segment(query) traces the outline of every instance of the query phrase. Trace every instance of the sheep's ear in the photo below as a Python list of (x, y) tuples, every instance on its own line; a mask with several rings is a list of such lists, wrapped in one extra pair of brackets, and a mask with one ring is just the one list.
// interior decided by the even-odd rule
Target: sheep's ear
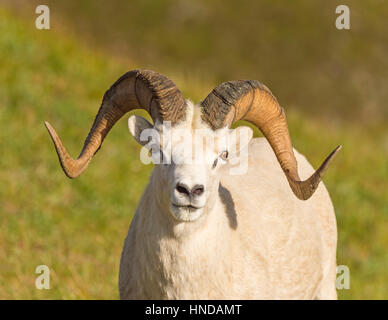
[(229, 149), (230, 157), (240, 156), (241, 151), (242, 152), (246, 152), (248, 151), (247, 147), (253, 136), (253, 132), (251, 128), (246, 126), (240, 126), (230, 132), (229, 141)]
[(131, 134), (139, 144), (143, 146), (147, 144), (148, 143), (148, 139), (141, 139), (141, 134), (144, 130), (153, 128), (153, 125), (143, 117), (135, 115), (132, 115), (128, 120), (128, 127)]

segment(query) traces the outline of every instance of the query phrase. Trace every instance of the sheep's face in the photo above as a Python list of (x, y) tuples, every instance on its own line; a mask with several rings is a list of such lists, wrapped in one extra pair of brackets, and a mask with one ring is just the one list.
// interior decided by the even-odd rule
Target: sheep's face
[[(169, 213), (178, 221), (195, 221), (205, 214), (213, 204), (217, 196), (221, 172), (228, 174), (233, 174), (233, 169), (229, 172), (221, 170), (232, 158), (234, 162), (247, 166), (247, 145), (252, 136), (252, 130), (247, 127), (240, 127), (234, 130), (225, 128), (214, 131), (209, 128), (200, 118), (199, 108), (189, 103), (188, 113), (185, 121), (173, 127), (168, 123), (158, 123), (154, 126), (142, 117), (136, 116), (129, 117), (129, 130), (136, 140), (143, 146), (140, 158), (145, 163), (153, 162), (156, 166), (160, 187), (161, 203), (167, 208)], [(244, 168), (239, 172), (244, 173)], [(237, 175), (240, 170), (235, 170)]]

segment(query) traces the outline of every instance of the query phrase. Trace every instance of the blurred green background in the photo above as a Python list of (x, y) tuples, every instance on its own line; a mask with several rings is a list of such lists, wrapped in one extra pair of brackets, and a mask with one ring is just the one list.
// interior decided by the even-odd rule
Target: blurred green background
[[(388, 172), (387, 87), (388, 65), (387, 1), (227, 1), (146, 0), (142, 1), (45, 1), (51, 12), (51, 30), (35, 29), (35, 8), (41, 1), (0, 0), (0, 299), (118, 299), (118, 273), (121, 250), (132, 216), (153, 167), (140, 163), (138, 146), (129, 135), (125, 119), (115, 126), (87, 171), (77, 180), (68, 180), (62, 172), (43, 121), (48, 119), (58, 131), (73, 157), (78, 155), (106, 89), (121, 75), (131, 69), (146, 68), (161, 72), (173, 79), (187, 97), (198, 103), (220, 82), (236, 79), (258, 79), (269, 87), (286, 110), (294, 146), (307, 157), (315, 167), (339, 143), (343, 148), (324, 179), (336, 209), (338, 229), (338, 263), (350, 267), (350, 290), (338, 290), (340, 299), (388, 299)], [(49, 265), (51, 272), (51, 290), (35, 289), (35, 267), (41, 264)], [(348, 4), (351, 14), (351, 30), (337, 30), (335, 9), (338, 4)]]

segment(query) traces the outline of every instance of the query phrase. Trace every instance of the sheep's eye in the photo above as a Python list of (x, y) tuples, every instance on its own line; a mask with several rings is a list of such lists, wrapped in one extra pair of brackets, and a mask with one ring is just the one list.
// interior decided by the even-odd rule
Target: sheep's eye
[(218, 161), (218, 158), (216, 158), (212, 166), (213, 170), (217, 165)]
[(228, 151), (225, 151), (221, 153), (220, 156), (216, 158), (212, 166), (213, 169), (217, 166), (218, 160), (220, 158), (224, 161), (226, 161), (228, 157), (229, 153), (228, 155)]
[(222, 152), (222, 154), (220, 155), (221, 159), (225, 160), (224, 161), (228, 159), (228, 154), (229, 156), (228, 151), (226, 151)]
[(150, 148), (148, 152), (148, 156), (153, 158), (154, 154), (156, 157), (158, 153), (159, 155), (159, 159), (155, 158), (154, 161), (156, 160), (159, 162), (156, 164), (166, 164), (165, 161), (166, 158), (164, 152), (159, 148)]

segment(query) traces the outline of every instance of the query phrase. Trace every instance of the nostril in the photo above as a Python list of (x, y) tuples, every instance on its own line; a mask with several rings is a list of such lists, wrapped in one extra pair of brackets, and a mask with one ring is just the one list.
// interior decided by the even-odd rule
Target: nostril
[(191, 193), (196, 196), (200, 196), (204, 191), (204, 186), (202, 185), (197, 185), (193, 187)]
[(181, 184), (177, 184), (176, 189), (179, 193), (183, 194), (190, 195), (190, 193), (187, 187)]

